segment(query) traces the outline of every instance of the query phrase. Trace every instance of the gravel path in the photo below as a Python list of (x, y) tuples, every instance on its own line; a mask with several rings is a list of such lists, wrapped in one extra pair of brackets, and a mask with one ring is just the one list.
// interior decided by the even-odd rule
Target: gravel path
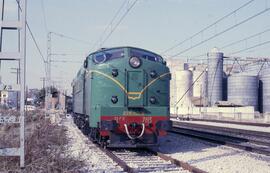
[(72, 119), (67, 119), (63, 121), (63, 125), (67, 128), (67, 132), (66, 132), (68, 139), (69, 137), (69, 142), (67, 146), (67, 152), (64, 154), (79, 160), (85, 165), (83, 168), (77, 168), (79, 169), (75, 171), (77, 172), (92, 172), (96, 173), (111, 172), (123, 172), (123, 169), (116, 164), (118, 163), (116, 163), (103, 152), (92, 143), (87, 137), (83, 135), (77, 127), (73, 124)]
[(258, 154), (255, 154), (240, 150), (220, 145), (217, 145), (200, 140), (174, 134), (170, 134), (166, 137), (161, 139), (160, 144), (159, 150), (162, 152), (167, 154), (172, 157), (186, 162), (198, 168), (206, 171), (212, 173), (259, 173), (270, 173), (270, 157)]

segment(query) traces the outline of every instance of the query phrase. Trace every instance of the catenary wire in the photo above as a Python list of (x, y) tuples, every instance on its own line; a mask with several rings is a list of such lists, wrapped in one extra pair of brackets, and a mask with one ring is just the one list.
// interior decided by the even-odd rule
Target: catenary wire
[[(267, 29), (266, 29), (262, 31), (251, 35), (236, 41), (234, 41), (225, 45), (220, 47), (221, 50), (232, 46), (242, 42), (245, 41), (249, 40), (250, 39), (255, 37), (260, 36), (265, 33), (270, 31), (270, 28), (269, 28)], [(191, 56), (190, 57), (188, 56), (186, 57), (193, 58), (202, 57), (207, 55), (207, 53), (202, 53), (197, 55)]]
[(128, 1), (124, 0), (122, 4), (121, 4), (119, 8), (111, 20), (103, 31), (100, 37), (94, 44), (92, 48), (93, 50), (98, 44), (99, 40), (102, 40), (102, 38), (105, 34), (109, 28), (111, 25), (112, 27), (112, 25), (114, 21), (117, 17), (119, 13), (120, 13), (124, 6)]
[(45, 8), (44, 4), (44, 0), (41, 0), (41, 5), (43, 17), (45, 29), (47, 33), (48, 31), (48, 27), (46, 17)]
[(250, 39), (261, 35), (265, 33), (270, 31), (270, 28), (267, 29), (263, 31), (252, 35), (236, 41), (230, 43), (221, 47), (221, 49), (223, 49), (234, 45), (239, 43)]
[(258, 47), (268, 44), (270, 44), (270, 40), (268, 41), (267, 41), (254, 45), (247, 48), (243, 49), (233, 52), (229, 53), (229, 55), (233, 55), (239, 53), (252, 49)]
[[(30, 34), (32, 39), (33, 40), (36, 47), (39, 53), (41, 58), (42, 58), (43, 62), (46, 63), (46, 61), (43, 55), (39, 46), (38, 45), (34, 35), (27, 21), (26, 22), (26, 26), (29, 31)], [(17, 3), (19, 7), (20, 11), (22, 11), (19, 1), (20, 0), (16, 0)]]
[(213, 35), (214, 36), (209, 37), (206, 39), (194, 45), (179, 52), (169, 57), (170, 58), (175, 57), (184, 53), (196, 47), (197, 47), (202, 44), (213, 39), (214, 38), (231, 30), (234, 28), (239, 26), (253, 19), (254, 18), (259, 16), (270, 10), (270, 8), (267, 8), (263, 10), (245, 19), (238, 23), (233, 25), (228, 28), (225, 29), (218, 33)]
[(101, 42), (100, 47), (102, 47), (105, 42), (109, 39), (112, 34), (116, 29), (122, 21), (127, 15), (130, 11), (135, 5), (138, 1), (139, 0), (135, 0), (126, 11), (117, 23), (112, 29), (105, 39)]
[(218, 20), (207, 26), (198, 32), (194, 34), (186, 39), (182, 41), (167, 49), (160, 54), (162, 54), (166, 53), (172, 50), (186, 42), (193, 38), (201, 33), (202, 33), (208, 29), (222, 21), (230, 16), (234, 14), (241, 9), (245, 7), (254, 1), (255, 0), (251, 0), (242, 5), (238, 8), (229, 13), (222, 17), (218, 19)]
[(49, 32), (57, 36), (68, 39), (78, 42), (83, 43), (81, 44), (91, 45), (93, 44), (89, 42), (84, 40), (79, 39), (69, 36), (59, 33), (55, 32)]

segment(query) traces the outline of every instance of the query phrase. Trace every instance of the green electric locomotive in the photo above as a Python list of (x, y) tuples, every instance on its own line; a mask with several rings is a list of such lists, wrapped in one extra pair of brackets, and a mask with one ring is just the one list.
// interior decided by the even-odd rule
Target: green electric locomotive
[(75, 124), (87, 135), (102, 145), (109, 147), (141, 147), (158, 144), (158, 136), (164, 136), (171, 127), (172, 123), (169, 119), (169, 82), (171, 78), (170, 71), (162, 57), (152, 52), (143, 49), (132, 47), (117, 47), (115, 48), (102, 49), (90, 54), (86, 59), (82, 68), (80, 69), (72, 83), (73, 91), (73, 116)]

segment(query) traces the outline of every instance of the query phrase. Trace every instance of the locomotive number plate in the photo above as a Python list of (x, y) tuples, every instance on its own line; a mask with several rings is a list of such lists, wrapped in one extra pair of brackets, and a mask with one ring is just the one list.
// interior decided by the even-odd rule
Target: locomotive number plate
[(148, 123), (152, 123), (152, 117), (143, 117), (143, 123), (150, 124)]
[(114, 117), (114, 120), (118, 123), (124, 121), (125, 121), (125, 117), (124, 117), (118, 116), (120, 117)]
[(129, 111), (125, 111), (124, 110), (123, 115), (130, 116), (144, 116), (144, 112), (139, 112)]

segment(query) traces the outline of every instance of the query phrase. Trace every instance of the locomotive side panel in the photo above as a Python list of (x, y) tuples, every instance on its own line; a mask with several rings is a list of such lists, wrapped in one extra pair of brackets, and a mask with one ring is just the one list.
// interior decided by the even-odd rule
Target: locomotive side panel
[(85, 76), (85, 88), (84, 93), (85, 95), (84, 100), (85, 110), (85, 114), (89, 117), (89, 121), (90, 121), (91, 115), (91, 101), (92, 95), (91, 97), (92, 91), (91, 93), (92, 89), (91, 87), (92, 85), (92, 79), (91, 75), (89, 71), (86, 71)]
[(74, 99), (73, 104), (73, 109), (74, 113), (80, 114), (84, 114), (83, 106), (84, 90), (84, 74), (81, 69), (80, 72), (75, 79), (73, 85), (73, 91), (74, 91), (73, 95)]

